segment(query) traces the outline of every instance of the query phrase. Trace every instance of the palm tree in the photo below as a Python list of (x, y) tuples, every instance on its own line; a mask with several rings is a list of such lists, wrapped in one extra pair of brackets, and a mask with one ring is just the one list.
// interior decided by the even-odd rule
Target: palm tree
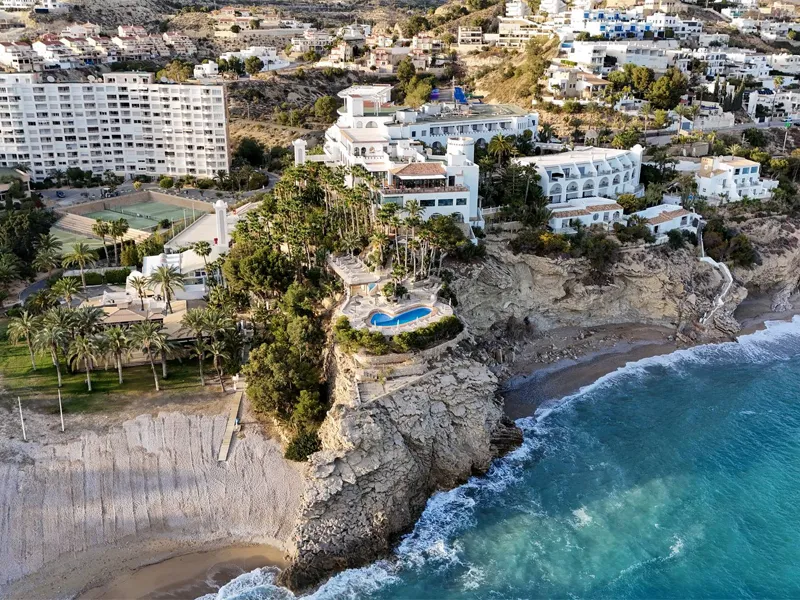
[(200, 241), (193, 244), (192, 248), (197, 255), (203, 258), (206, 274), (207, 279), (209, 275), (207, 257), (211, 255), (212, 248), (210, 243), (206, 241)]
[(115, 263), (119, 266), (119, 260), (116, 240), (119, 239), (121, 245), (125, 235), (129, 229), (129, 223), (123, 218), (110, 222), (110, 234), (114, 245)]
[(34, 259), (32, 265), (37, 272), (48, 272), (58, 267), (59, 263), (59, 256), (56, 251), (43, 248), (38, 248)]
[[(96, 219), (95, 223), (92, 226), (92, 231), (96, 236), (101, 237), (102, 242), (104, 250), (106, 250), (105, 237), (109, 234), (111, 230), (111, 226), (108, 222), (101, 219)], [(105, 257), (108, 259), (108, 256)]]
[(78, 266), (80, 273), (83, 288), (86, 289), (86, 283), (84, 269), (87, 266), (92, 266), (96, 263), (97, 255), (95, 251), (91, 250), (86, 243), (80, 242), (73, 245), (72, 250), (61, 259), (64, 266)]
[(192, 333), (195, 337), (201, 337), (206, 329), (206, 315), (207, 309), (203, 308), (189, 308), (184, 314), (181, 320), (181, 330), (188, 331)]
[(61, 186), (63, 181), (65, 177), (65, 174), (63, 170), (57, 169), (51, 173), (51, 177), (55, 180), (57, 186)]
[(93, 336), (85, 335), (78, 335), (72, 341), (69, 346), (69, 360), (74, 368), (78, 368), (82, 362), (86, 371), (86, 378), (88, 391), (92, 392), (91, 375), (91, 369), (99, 354), (99, 349), (97, 341)]
[(67, 306), (71, 306), (73, 298), (79, 291), (79, 286), (77, 280), (72, 277), (63, 277), (54, 283), (50, 288), (52, 293), (59, 298), (63, 298)]
[(101, 308), (93, 306), (83, 306), (73, 311), (74, 327), (76, 332), (85, 335), (90, 335), (99, 333), (102, 321), (105, 315)]
[(784, 76), (776, 76), (773, 80), (775, 87), (775, 91), (773, 95), (770, 119), (771, 121), (774, 117), (775, 107), (777, 96), (780, 91), (780, 89), (784, 82)]
[(742, 145), (738, 144), (732, 144), (727, 148), (727, 152), (733, 156), (743, 156), (746, 151)]
[(208, 351), (213, 358), (213, 363), (218, 375), (223, 394), (226, 391), (223, 376), (222, 363), (223, 360), (230, 360), (230, 356), (226, 350), (223, 342), (216, 340), (208, 345)]
[(45, 319), (43, 326), (38, 329), (34, 336), (34, 346), (40, 351), (46, 351), (50, 353), (53, 364), (56, 368), (57, 373), (58, 387), (62, 388), (62, 378), (60, 366), (60, 362), (59, 349), (64, 346), (68, 338), (66, 329), (62, 328), (57, 324), (49, 322)]
[(106, 330), (104, 335), (105, 347), (106, 351), (113, 356), (117, 367), (119, 384), (123, 384), (122, 364), (123, 360), (129, 356), (131, 351), (129, 339), (127, 333), (122, 327), (115, 326)]
[[(408, 215), (405, 225), (411, 229), (411, 237), (414, 242), (416, 242), (416, 229), (422, 222), (421, 218), (424, 213), (425, 208), (420, 205), (419, 201), (411, 199), (405, 204), (405, 210)], [(412, 260), (414, 279), (416, 279), (416, 255), (412, 250)], [(408, 250), (408, 240), (406, 246)]]
[(55, 252), (60, 253), (62, 249), (62, 244), (56, 237), (51, 234), (46, 234), (40, 234), (35, 244), (38, 250), (42, 250), (42, 249)]
[(640, 112), (644, 122), (644, 138), (646, 144), (647, 136), (647, 126), (649, 121), (654, 115), (654, 109), (649, 102), (646, 102), (641, 105)]
[(194, 340), (192, 349), (190, 351), (191, 356), (198, 358), (199, 369), (201, 385), (205, 386), (203, 366), (204, 361), (209, 351), (209, 347), (205, 340), (201, 337), (198, 337)]
[(173, 298), (175, 290), (184, 288), (184, 275), (175, 267), (163, 265), (158, 267), (154, 273), (150, 276), (150, 284), (157, 287), (165, 299), (167, 313), (172, 312), (171, 301)]
[(149, 285), (149, 279), (144, 276), (133, 276), (128, 282), (131, 287), (135, 290), (140, 300), (141, 306), (141, 310), (144, 311), (144, 306), (143, 301), (146, 295)]
[(18, 258), (13, 254), (9, 252), (0, 255), (0, 284), (4, 284), (12, 282), (20, 277), (21, 266)]
[(548, 123), (540, 123), (538, 130), (538, 138), (541, 143), (549, 143), (552, 138), (554, 134), (554, 129), (552, 125)]
[(162, 331), (162, 324), (153, 321), (148, 320), (135, 324), (130, 329), (131, 342), (143, 352), (147, 357), (149, 361), (154, 379), (156, 391), (160, 391), (158, 377), (154, 362), (154, 355), (163, 351), (167, 344), (167, 335)]
[(502, 164), (512, 155), (514, 148), (512, 141), (507, 137), (502, 134), (499, 134), (490, 141), (488, 148), (488, 153), (496, 159), (498, 165)]
[(32, 368), (35, 372), (36, 368), (34, 353), (34, 335), (41, 325), (41, 318), (33, 315), (27, 311), (23, 311), (19, 317), (13, 318), (9, 321), (7, 332), (9, 339), (15, 343), (24, 338), (29, 350)]

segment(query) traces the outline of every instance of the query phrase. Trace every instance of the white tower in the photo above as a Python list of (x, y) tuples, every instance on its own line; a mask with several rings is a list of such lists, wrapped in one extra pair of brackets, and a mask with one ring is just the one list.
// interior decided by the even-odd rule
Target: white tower
[(305, 164), (306, 160), (306, 154), (307, 142), (303, 139), (297, 139), (292, 142), (294, 149), (294, 157), (295, 165), (298, 166)]
[(216, 245), (226, 247), (228, 246), (227, 233), (227, 205), (223, 200), (219, 199), (214, 205), (216, 221), (216, 226), (217, 240)]

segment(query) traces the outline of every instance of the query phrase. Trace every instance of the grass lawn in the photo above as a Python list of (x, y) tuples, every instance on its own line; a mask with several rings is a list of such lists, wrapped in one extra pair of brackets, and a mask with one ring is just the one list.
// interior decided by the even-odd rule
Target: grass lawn
[[(204, 389), (200, 384), (197, 360), (184, 358), (182, 363), (169, 360), (167, 380), (162, 379), (160, 360), (156, 365), (161, 392), (156, 396), (152, 372), (149, 365), (123, 368), (123, 384), (119, 385), (117, 372), (113, 362), (106, 371), (101, 361), (100, 368), (92, 372), (92, 393), (87, 390), (85, 372), (72, 374), (62, 365), (62, 394), (64, 413), (85, 413), (124, 408), (134, 401), (141, 400), (151, 395), (163, 402), (174, 396), (188, 397), (198, 396), (202, 391), (219, 390), (215, 379), (211, 380), (212, 370), (210, 365), (205, 369), (207, 385)], [(23, 402), (42, 410), (58, 412), (57, 397), (57, 373), (49, 356), (36, 355), (37, 370), (32, 369), (28, 348), (23, 342), (15, 346), (8, 341), (6, 335), (6, 321), (0, 321), (0, 386), (9, 398), (15, 401), (19, 395)]]

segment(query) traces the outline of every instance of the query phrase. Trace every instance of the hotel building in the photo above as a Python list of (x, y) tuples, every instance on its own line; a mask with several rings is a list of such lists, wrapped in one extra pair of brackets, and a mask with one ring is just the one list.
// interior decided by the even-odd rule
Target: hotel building
[(155, 83), (153, 73), (106, 73), (101, 83), (44, 83), (40, 74), (0, 74), (0, 167), (27, 165), (34, 181), (41, 181), (55, 171), (75, 167), (98, 174), (110, 170), (121, 176), (131, 177), (140, 174), (155, 176), (163, 174), (175, 176), (192, 175), (211, 178), (220, 170), (227, 171), (229, 163), (227, 132), (226, 100), (223, 86), (163, 84)]

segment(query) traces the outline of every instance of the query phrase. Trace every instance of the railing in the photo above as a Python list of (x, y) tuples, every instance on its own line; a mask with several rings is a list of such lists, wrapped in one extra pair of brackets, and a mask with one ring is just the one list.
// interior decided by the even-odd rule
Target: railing
[(453, 186), (423, 187), (405, 188), (407, 187), (382, 187), (379, 192), (384, 195), (401, 194), (432, 193), (447, 192), (468, 192), (470, 188), (460, 185)]

